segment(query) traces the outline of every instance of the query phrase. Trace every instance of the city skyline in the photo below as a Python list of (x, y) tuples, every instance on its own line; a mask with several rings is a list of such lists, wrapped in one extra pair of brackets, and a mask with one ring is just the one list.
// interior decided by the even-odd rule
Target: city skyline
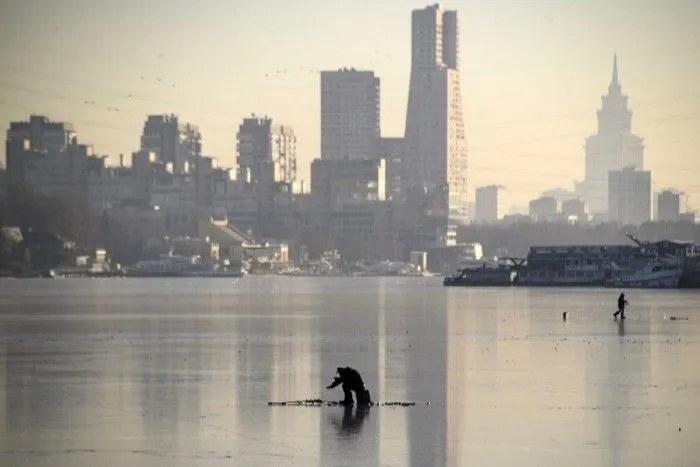
[[(80, 19), (69, 17), (71, 9), (44, 2), (10, 4), (0, 21), (3, 55), (8, 63), (0, 68), (0, 116), (6, 125), (34, 113), (75, 124), (81, 142), (94, 145), (96, 153), (109, 155), (112, 163), (136, 150), (144, 116), (172, 112), (201, 128), (204, 154), (215, 156), (224, 166), (235, 166), (235, 128), (249, 113), (264, 114), (293, 126), (298, 138), (300, 178), (307, 180), (310, 161), (320, 155), (318, 72), (348, 66), (371, 70), (382, 80), (382, 136), (402, 136), (407, 101), (410, 64), (410, 10), (425, 7), (427, 2), (392, 2), (372, 7), (373, 15), (366, 15), (370, 3), (361, 1), (351, 6), (331, 1), (295, 13), (293, 3), (285, 3), (280, 19), (262, 15), (271, 2), (233, 6), (210, 2), (211, 8), (169, 5), (167, 22), (156, 16), (157, 2), (141, 7), (139, 17), (131, 17), (127, 5), (91, 4)], [(635, 116), (634, 129), (645, 138), (645, 168), (653, 171), (653, 192), (670, 186), (689, 193), (691, 206), (700, 202), (700, 184), (694, 180), (700, 143), (697, 132), (700, 65), (695, 57), (698, 33), (693, 26), (699, 7), (678, 1), (678, 10), (651, 2), (639, 2), (634, 10), (601, 2), (519, 3), (504, 6), (490, 2), (442, 2), (445, 9), (458, 9), (461, 23), (462, 92), (469, 157), (469, 191), (490, 183), (504, 184), (515, 202), (523, 204), (551, 187), (573, 188), (573, 182), (584, 178), (584, 153), (581, 141), (595, 129), (595, 113), (609, 81), (611, 57), (617, 51), (621, 78)], [(190, 35), (165, 25), (188, 19), (199, 33)], [(294, 33), (287, 37), (275, 31), (283, 18)], [(317, 28), (305, 28), (303, 22), (313, 22)], [(97, 40), (85, 41), (92, 34)]]

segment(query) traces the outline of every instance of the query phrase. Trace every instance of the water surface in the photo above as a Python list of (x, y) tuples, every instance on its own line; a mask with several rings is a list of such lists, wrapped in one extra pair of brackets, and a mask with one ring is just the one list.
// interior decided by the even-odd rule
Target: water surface
[[(314, 278), (248, 277), (241, 279), (126, 279), (0, 280), (0, 464), (18, 466), (352, 465), (697, 466), (695, 442), (700, 438), (700, 377), (697, 357), (700, 353), (700, 293), (692, 291), (627, 291), (631, 303), (625, 323), (612, 321), (618, 290), (520, 288), (498, 289), (443, 288), (437, 278)], [(339, 365), (360, 370), (375, 400), (431, 402), (413, 407), (374, 407), (366, 412), (333, 407), (268, 407), (266, 402), (309, 398), (342, 399), (341, 390), (325, 391)]]

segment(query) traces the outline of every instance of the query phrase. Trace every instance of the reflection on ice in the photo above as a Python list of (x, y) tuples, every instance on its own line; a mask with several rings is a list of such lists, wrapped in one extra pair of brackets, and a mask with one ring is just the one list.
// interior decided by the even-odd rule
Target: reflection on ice
[[(228, 459), (235, 465), (520, 465), (613, 466), (693, 465), (700, 407), (700, 377), (695, 369), (700, 348), (700, 319), (695, 292), (636, 290), (625, 321), (611, 319), (617, 295), (608, 291), (568, 289), (489, 289), (443, 288), (437, 278), (320, 278), (248, 277), (237, 285), (225, 280), (26, 281), (0, 282), (0, 464), (17, 466), (70, 465), (140, 466), (217, 465)], [(273, 407), (267, 401), (295, 401), (305, 397), (329, 398), (324, 388), (339, 363), (360, 369), (373, 400), (383, 404), (371, 407)], [(393, 407), (383, 401), (418, 402), (414, 407)]]
[(334, 426), (338, 429), (340, 434), (344, 436), (352, 436), (358, 434), (362, 428), (365, 420), (370, 414), (370, 407), (364, 406), (355, 407), (346, 405), (343, 409), (342, 419), (339, 420), (338, 414), (331, 414), (330, 419)]

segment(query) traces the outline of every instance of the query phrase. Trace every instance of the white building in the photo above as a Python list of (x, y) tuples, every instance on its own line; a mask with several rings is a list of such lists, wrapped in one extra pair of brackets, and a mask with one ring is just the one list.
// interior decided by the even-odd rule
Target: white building
[(321, 158), (325, 160), (337, 160), (347, 158), (374, 158), (378, 156), (380, 133), (380, 81), (373, 72), (346, 68), (335, 71), (321, 71)]
[(447, 190), (445, 198), (446, 204), (435, 216), (448, 219), (448, 224), (467, 223), (467, 159), (464, 123), (460, 88), (458, 22), (457, 11), (445, 11), (437, 4), (412, 12), (412, 55), (408, 105), (407, 109), (403, 160), (405, 168), (407, 190), (418, 188), (429, 192)]
[(633, 167), (628, 167), (621, 170), (614, 170), (609, 172), (609, 203), (608, 212), (610, 221), (619, 223), (623, 225), (640, 225), (651, 220), (651, 172), (637, 170)]
[(499, 185), (490, 185), (477, 188), (475, 194), (474, 215), (473, 222), (485, 224), (495, 223), (506, 215), (506, 202), (504, 198), (504, 187)]
[(618, 75), (617, 58), (615, 54), (612, 77), (607, 94), (602, 97), (602, 108), (597, 112), (598, 124), (598, 129), (597, 133), (587, 138), (585, 144), (585, 180), (577, 186), (577, 191), (585, 201), (591, 213), (596, 214), (605, 212), (608, 207), (608, 175), (610, 171), (617, 171), (627, 167), (633, 167), (638, 170), (643, 170), (643, 139), (631, 132), (632, 111), (628, 109), (628, 97), (622, 93)]

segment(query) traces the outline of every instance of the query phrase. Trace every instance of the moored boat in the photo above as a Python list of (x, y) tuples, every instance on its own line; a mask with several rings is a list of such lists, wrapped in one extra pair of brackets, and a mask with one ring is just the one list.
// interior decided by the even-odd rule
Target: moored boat
[(631, 235), (627, 235), (636, 245), (537, 246), (532, 247), (527, 257), (527, 263), (518, 270), (518, 286), (569, 286), (665, 288), (700, 287), (700, 269), (698, 265), (698, 248), (691, 242), (665, 240), (656, 242), (643, 242)]
[(474, 286), (478, 287), (491, 286), (512, 286), (517, 279), (517, 273), (512, 269), (506, 266), (500, 265), (496, 267), (488, 266), (484, 263), (482, 267), (462, 269), (452, 276), (444, 277), (443, 286)]
[(611, 278), (606, 285), (610, 287), (641, 288), (678, 288), (683, 274), (683, 269), (675, 265), (664, 264), (653, 262), (646, 265), (641, 269), (637, 269), (627, 274), (620, 274), (619, 276)]
[(624, 264), (630, 261), (638, 252), (635, 247), (623, 245), (600, 246), (594, 245), (585, 246), (542, 246), (532, 247), (527, 257), (527, 263), (518, 271), (519, 277), (518, 286), (603, 286), (618, 268), (618, 264)]

